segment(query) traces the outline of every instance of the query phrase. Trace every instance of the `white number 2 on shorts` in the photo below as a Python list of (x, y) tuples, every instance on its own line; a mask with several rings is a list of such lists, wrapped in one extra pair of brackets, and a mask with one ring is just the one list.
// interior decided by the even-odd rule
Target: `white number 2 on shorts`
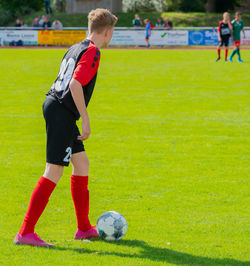
[(71, 147), (67, 147), (66, 152), (67, 154), (63, 160), (65, 162), (70, 162), (72, 154), (72, 148)]

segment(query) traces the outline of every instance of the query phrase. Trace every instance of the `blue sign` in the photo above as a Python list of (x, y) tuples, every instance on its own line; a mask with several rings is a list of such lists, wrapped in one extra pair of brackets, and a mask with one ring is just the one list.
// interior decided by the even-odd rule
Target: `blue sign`
[(189, 31), (189, 45), (217, 45), (218, 43), (218, 35), (216, 30), (206, 30), (204, 31)]

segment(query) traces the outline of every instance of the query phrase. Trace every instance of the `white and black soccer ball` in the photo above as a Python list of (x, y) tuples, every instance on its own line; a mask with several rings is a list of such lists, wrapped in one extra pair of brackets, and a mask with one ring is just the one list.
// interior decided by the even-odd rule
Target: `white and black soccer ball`
[(127, 231), (127, 226), (128, 228), (127, 222), (123, 215), (117, 212), (113, 211), (108, 211), (101, 215), (98, 220), (96, 225), (97, 231), (101, 239), (109, 241), (119, 240), (123, 238)]

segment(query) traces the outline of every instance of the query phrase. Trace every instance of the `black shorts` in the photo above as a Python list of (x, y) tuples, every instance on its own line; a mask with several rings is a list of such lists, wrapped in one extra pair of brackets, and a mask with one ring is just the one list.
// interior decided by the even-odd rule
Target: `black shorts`
[(218, 43), (218, 46), (222, 47), (223, 46), (228, 47), (229, 43), (229, 40), (230, 36), (222, 36), (221, 38), (221, 42)]
[(65, 107), (54, 97), (49, 95), (45, 99), (43, 106), (43, 113), (46, 123), (47, 141), (46, 162), (57, 165), (68, 166), (71, 159), (72, 154), (84, 151), (85, 150), (82, 141), (76, 139), (80, 134), (79, 130), (76, 124), (76, 119), (73, 113)]

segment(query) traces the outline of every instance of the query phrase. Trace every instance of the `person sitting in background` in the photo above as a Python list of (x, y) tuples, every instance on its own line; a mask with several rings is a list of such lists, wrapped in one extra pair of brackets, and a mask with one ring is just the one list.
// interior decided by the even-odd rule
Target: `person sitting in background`
[(43, 16), (45, 17), (44, 20), (43, 26), (42, 26), (44, 30), (48, 30), (51, 26), (51, 22), (49, 20), (47, 16)]
[(164, 27), (168, 29), (169, 30), (171, 30), (173, 27), (173, 23), (166, 17), (164, 20)]
[(59, 20), (55, 19), (52, 25), (52, 28), (55, 30), (62, 30), (63, 29), (63, 25), (62, 24)]
[(162, 19), (163, 18), (158, 18), (156, 23), (155, 26), (156, 27), (160, 28), (164, 27), (164, 23)]
[(17, 19), (16, 22), (15, 27), (22, 27), (22, 23), (21, 20)]
[(138, 27), (142, 26), (142, 22), (138, 14), (135, 14), (135, 17), (132, 22), (134, 27)]
[(39, 22), (39, 18), (35, 18), (33, 21), (32, 27), (33, 26), (35, 28), (39, 28), (40, 26)]

